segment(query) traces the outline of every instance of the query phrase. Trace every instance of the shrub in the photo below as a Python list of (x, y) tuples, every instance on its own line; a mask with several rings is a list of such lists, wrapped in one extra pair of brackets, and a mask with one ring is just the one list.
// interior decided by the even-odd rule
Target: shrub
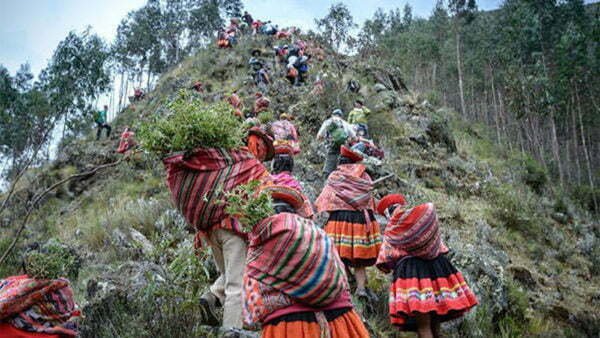
[(254, 180), (244, 185), (241, 185), (229, 192), (224, 193), (227, 205), (226, 212), (231, 215), (239, 216), (238, 218), (241, 224), (245, 226), (245, 231), (249, 232), (252, 227), (264, 219), (274, 214), (275, 212), (270, 194), (264, 192), (256, 193), (261, 183), (257, 180)]
[(224, 103), (206, 104), (200, 98), (191, 97), (189, 93), (181, 92), (177, 98), (168, 105), (169, 114), (164, 117), (156, 118), (147, 123), (142, 124), (137, 135), (141, 145), (150, 152), (163, 156), (173, 152), (189, 151), (200, 147), (234, 149), (242, 144), (243, 131), (240, 121), (234, 116), (230, 106)]
[(485, 189), (486, 196), (492, 206), (491, 213), (493, 217), (503, 225), (510, 229), (517, 230), (530, 235), (539, 235), (541, 230), (541, 225), (542, 221), (537, 211), (536, 204), (533, 193), (526, 191), (521, 191), (512, 186), (504, 184), (496, 186), (488, 185)]
[(42, 279), (55, 279), (61, 277), (66, 277), (72, 279), (76, 279), (81, 265), (80, 259), (72, 249), (54, 240), (51, 240), (41, 247), (30, 251), (25, 254), (24, 263), (27, 274), (32, 277)]
[(589, 186), (585, 185), (580, 185), (575, 187), (571, 191), (571, 198), (578, 204), (585, 209), (595, 213), (600, 213), (600, 210), (597, 210), (594, 201), (594, 195), (597, 201), (600, 201), (600, 188), (593, 189)]
[(531, 158), (527, 158), (524, 162), (525, 172), (522, 178), (525, 184), (532, 188), (536, 193), (541, 194), (548, 180), (548, 176), (546, 171), (538, 162)]

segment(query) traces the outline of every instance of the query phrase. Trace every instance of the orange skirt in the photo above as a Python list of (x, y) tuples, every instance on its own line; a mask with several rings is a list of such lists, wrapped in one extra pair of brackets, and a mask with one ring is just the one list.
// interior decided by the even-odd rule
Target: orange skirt
[(8, 323), (0, 323), (0, 337), (5, 338), (57, 338), (61, 337), (57, 334), (52, 334), (32, 332), (25, 331), (17, 328)]
[(367, 224), (364, 211), (332, 211), (324, 228), (329, 237), (333, 240), (335, 246), (343, 262), (349, 266), (354, 267), (362, 267), (374, 265), (378, 256), (379, 250), (382, 242), (380, 228), (372, 212), (369, 211), (370, 224)]
[[(323, 337), (320, 324), (316, 319), (315, 313), (310, 313), (303, 313), (287, 315), (282, 319), (276, 319), (273, 324), (266, 324), (263, 328), (261, 338), (306, 338)], [(368, 338), (370, 336), (359, 315), (352, 309), (325, 311), (325, 317), (327, 317), (327, 324), (331, 338)]]

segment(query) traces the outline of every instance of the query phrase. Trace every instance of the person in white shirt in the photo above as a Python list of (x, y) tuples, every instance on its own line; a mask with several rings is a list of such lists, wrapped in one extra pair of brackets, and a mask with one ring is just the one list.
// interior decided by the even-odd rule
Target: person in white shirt
[(343, 119), (343, 113), (341, 109), (335, 109), (332, 113), (331, 117), (323, 122), (317, 134), (317, 140), (326, 140), (327, 152), (326, 160), (324, 165), (323, 172), (324, 176), (328, 177), (330, 173), (336, 169), (340, 151), (340, 147), (345, 144), (350, 139), (354, 139), (356, 136), (353, 126), (351, 125)]

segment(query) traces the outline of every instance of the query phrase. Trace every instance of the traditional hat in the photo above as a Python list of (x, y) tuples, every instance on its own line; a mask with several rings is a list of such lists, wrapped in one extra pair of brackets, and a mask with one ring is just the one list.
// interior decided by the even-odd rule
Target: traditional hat
[(347, 147), (348, 146), (343, 145), (342, 147), (341, 145), (341, 156), (345, 157), (354, 162), (359, 162), (363, 160), (363, 156)]
[(377, 212), (382, 215), (384, 215), (386, 209), (390, 207), (391, 206), (398, 204), (403, 205), (407, 204), (407, 202), (405, 198), (402, 194), (389, 194), (382, 198), (379, 202), (377, 206)]
[(248, 132), (248, 147), (255, 157), (261, 161), (269, 161), (274, 157), (275, 151), (273, 144), (273, 139), (268, 135), (264, 131), (258, 127), (252, 127)]
[(274, 200), (280, 200), (287, 203), (291, 206), (296, 210), (298, 210), (304, 206), (305, 200), (300, 192), (290, 187), (281, 185), (266, 185), (259, 188), (259, 192), (264, 191), (270, 193)]
[(343, 111), (340, 109), (335, 109), (334, 111), (333, 109), (332, 116), (336, 116), (343, 117)]

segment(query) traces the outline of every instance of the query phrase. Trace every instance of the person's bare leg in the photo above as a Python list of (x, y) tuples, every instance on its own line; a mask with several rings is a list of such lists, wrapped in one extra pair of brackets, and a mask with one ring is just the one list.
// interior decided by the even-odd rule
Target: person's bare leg
[(419, 338), (434, 338), (431, 328), (431, 318), (429, 314), (418, 314), (415, 319), (416, 319), (417, 325), (417, 333)]
[(443, 336), (441, 336), (440, 321), (436, 318), (435, 314), (431, 319), (431, 330), (434, 337), (435, 338), (439, 338)]
[(362, 290), (363, 291), (365, 290), (367, 278), (366, 272), (366, 268), (364, 267), (358, 267), (354, 269), (355, 279), (356, 277), (357, 289), (356, 287), (357, 292)]

